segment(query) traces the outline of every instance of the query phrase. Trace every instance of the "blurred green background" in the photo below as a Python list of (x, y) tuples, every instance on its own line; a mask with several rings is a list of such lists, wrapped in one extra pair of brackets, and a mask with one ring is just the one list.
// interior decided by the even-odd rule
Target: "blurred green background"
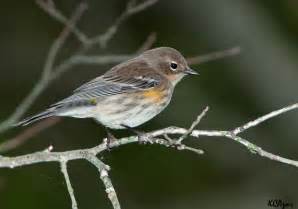
[[(157, 41), (154, 46), (170, 46), (179, 50), (186, 56), (203, 54), (240, 45), (242, 51), (240, 55), (223, 59), (192, 67), (200, 72), (200, 77), (187, 78), (180, 83), (168, 108), (153, 120), (140, 127), (141, 130), (152, 130), (173, 125), (187, 127), (200, 111), (208, 104), (211, 109), (200, 125), (200, 129), (230, 129), (278, 108), (297, 102), (298, 72), (298, 0), (273, 1), (263, 0), (190, 0), (178, 1), (162, 0), (154, 6), (143, 12), (132, 17), (120, 27), (118, 32), (106, 50), (94, 50), (93, 54), (133, 53), (153, 30), (157, 33)], [(269, 208), (267, 204), (268, 200), (277, 198), (294, 204), (294, 208), (298, 208), (298, 172), (296, 168), (253, 155), (237, 143), (227, 139), (202, 137), (198, 140), (190, 138), (187, 141), (190, 145), (204, 149), (207, 153), (201, 156), (158, 146), (142, 146), (135, 144), (122, 147), (100, 157), (113, 168), (110, 173), (123, 209), (192, 209)], [(0, 11), (1, 15), (0, 51), (1, 55), (0, 74), (0, 120), (4, 119), (9, 115), (32, 88), (39, 78), (49, 46), (61, 30), (61, 25), (47, 15), (32, 0), (22, 1), (1, 1)], [(71, 208), (71, 204), (58, 163), (46, 163), (13, 169), (0, 169), (0, 209), (36, 209)], [(5, 154), (11, 156), (34, 152), (53, 145), (55, 151), (92, 147), (98, 144), (105, 135), (104, 129), (91, 120), (66, 119), (32, 138), (25, 145)], [(298, 111), (293, 111), (276, 118), (246, 132), (243, 137), (271, 152), (293, 159), (298, 159)], [(111, 208), (96, 170), (85, 161), (74, 161), (69, 164), (71, 178), (80, 209)], [(39, 98), (26, 115), (32, 114), (44, 109), (50, 104), (68, 95), (74, 88), (109, 69), (110, 66), (79, 66), (55, 81)], [(89, 8), (80, 22), (79, 27), (91, 36), (104, 31), (123, 10), (126, 2), (114, 0), (108, 1), (88, 0)], [(79, 1), (57, 2), (57, 7), (69, 15)], [(65, 56), (80, 45), (72, 36), (63, 52)], [(21, 132), (23, 128), (16, 128), (0, 135), (0, 142), (10, 138)], [(131, 133), (120, 131), (115, 134), (120, 137)]]

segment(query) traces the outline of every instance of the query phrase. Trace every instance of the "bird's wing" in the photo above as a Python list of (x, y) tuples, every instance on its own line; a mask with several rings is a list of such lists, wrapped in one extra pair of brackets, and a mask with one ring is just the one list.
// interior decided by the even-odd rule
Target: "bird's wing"
[(54, 106), (71, 102), (82, 101), (90, 101), (96, 99), (100, 97), (109, 96), (118, 94), (127, 93), (133, 92), (141, 90), (146, 90), (154, 87), (160, 84), (161, 78), (155, 74), (143, 76), (142, 75), (128, 76), (125, 74), (113, 73), (109, 73), (92, 80), (84, 84), (78, 88), (74, 90), (74, 94), (57, 103), (52, 106)]
[(90, 81), (85, 84), (74, 90), (74, 94), (82, 93), (87, 92), (92, 92), (97, 94), (97, 96), (103, 96), (112, 95), (138, 90), (143, 90), (154, 87), (155, 86), (159, 84), (160, 80), (159, 78), (155, 76), (150, 77), (138, 76), (129, 77), (129, 78), (121, 76), (115, 75), (107, 77), (108, 76), (102, 76)]

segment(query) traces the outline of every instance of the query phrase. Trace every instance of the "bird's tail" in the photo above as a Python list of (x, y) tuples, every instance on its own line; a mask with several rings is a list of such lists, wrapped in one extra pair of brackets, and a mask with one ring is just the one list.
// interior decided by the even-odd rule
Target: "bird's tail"
[(50, 108), (40, 113), (30, 117), (26, 118), (23, 120), (15, 124), (14, 126), (25, 126), (27, 125), (43, 119), (54, 116), (56, 115), (56, 111), (55, 109), (57, 108)]

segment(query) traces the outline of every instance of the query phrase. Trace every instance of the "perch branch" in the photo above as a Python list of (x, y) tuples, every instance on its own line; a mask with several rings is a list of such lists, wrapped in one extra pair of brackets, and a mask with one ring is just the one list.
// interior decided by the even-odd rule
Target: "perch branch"
[[(118, 200), (117, 195), (108, 174), (110, 167), (106, 165), (100, 160), (97, 157), (98, 154), (110, 149), (127, 144), (138, 142), (138, 136), (128, 136), (112, 142), (107, 146), (106, 140), (97, 146), (91, 148), (58, 152), (51, 152), (52, 149), (46, 149), (46, 150), (25, 155), (13, 157), (0, 156), (0, 168), (12, 168), (39, 163), (48, 162), (60, 162), (61, 170), (64, 175), (70, 197), (72, 201), (72, 208), (77, 209), (77, 205), (67, 171), (66, 163), (72, 160), (84, 159), (88, 161), (96, 167), (100, 173), (100, 177), (105, 186), (105, 190), (114, 209), (121, 209), (120, 204)], [(270, 119), (279, 115), (298, 108), (298, 103), (297, 103), (272, 112), (247, 123), (236, 128), (231, 131), (211, 130), (193, 130), (198, 124), (203, 116), (207, 113), (208, 107), (203, 110), (203, 111), (192, 124), (190, 128), (186, 129), (177, 127), (170, 127), (150, 132), (146, 134), (146, 136), (151, 144), (159, 144), (168, 147), (176, 147), (180, 150), (187, 150), (199, 154), (203, 154), (200, 150), (181, 144), (185, 141), (180, 138), (177, 140), (173, 140), (167, 136), (170, 135), (180, 135), (184, 137), (189, 135), (199, 139), (199, 136), (220, 137), (231, 139), (247, 148), (252, 153), (271, 160), (298, 167), (298, 161), (285, 158), (264, 150), (260, 147), (237, 135), (249, 129)]]
[[(107, 150), (108, 148), (105, 142), (99, 145), (92, 148), (75, 150), (68, 151), (62, 152), (47, 152), (43, 151), (21, 156), (13, 157), (8, 157), (0, 156), (0, 167), (5, 167), (12, 168), (32, 164), (44, 162), (56, 161), (60, 162), (63, 160), (67, 161), (79, 159), (86, 159), (86, 155), (96, 155)], [(225, 137), (233, 140), (245, 146), (248, 150), (257, 152), (257, 154), (261, 154), (266, 158), (266, 154), (262, 153), (263, 151), (260, 147), (256, 145), (251, 143), (244, 139), (238, 136), (238, 134), (242, 133), (249, 128), (241, 129), (240, 126), (231, 131), (213, 130), (193, 130), (190, 134), (190, 136), (197, 138), (200, 136), (219, 137)], [(174, 134), (182, 135), (188, 132), (188, 129), (181, 128), (177, 127), (168, 127), (163, 129), (158, 130), (147, 133), (148, 137), (150, 138), (151, 142), (167, 146), (171, 145), (167, 140), (161, 139), (156, 137), (161, 137), (165, 135)], [(271, 118), (287, 112), (294, 109), (298, 109), (298, 102), (296, 104), (274, 111), (264, 116), (258, 118), (251, 122), (258, 121), (258, 125), (259, 124)], [(125, 144), (134, 143), (138, 141), (138, 136), (131, 136), (129, 137), (125, 137), (113, 142), (109, 145), (111, 149)], [(298, 161), (290, 160), (286, 162), (280, 161), (281, 158), (268, 158), (270, 159), (278, 161), (298, 167)], [(263, 119), (264, 117), (270, 115), (273, 117), (266, 117), (266, 120)], [(234, 132), (234, 130), (238, 130), (240, 128), (236, 135)]]

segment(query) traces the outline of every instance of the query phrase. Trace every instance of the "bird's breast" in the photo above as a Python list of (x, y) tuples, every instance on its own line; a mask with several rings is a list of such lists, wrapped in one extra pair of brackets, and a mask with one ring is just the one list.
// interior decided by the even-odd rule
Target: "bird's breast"
[(151, 119), (162, 111), (169, 103), (171, 99), (172, 93), (172, 89), (168, 88), (153, 88), (145, 91), (141, 91), (126, 95), (118, 95), (108, 99), (105, 104), (101, 103), (98, 104), (96, 120), (111, 128), (119, 129), (123, 128), (121, 124), (132, 127), (135, 127), (144, 123)]

